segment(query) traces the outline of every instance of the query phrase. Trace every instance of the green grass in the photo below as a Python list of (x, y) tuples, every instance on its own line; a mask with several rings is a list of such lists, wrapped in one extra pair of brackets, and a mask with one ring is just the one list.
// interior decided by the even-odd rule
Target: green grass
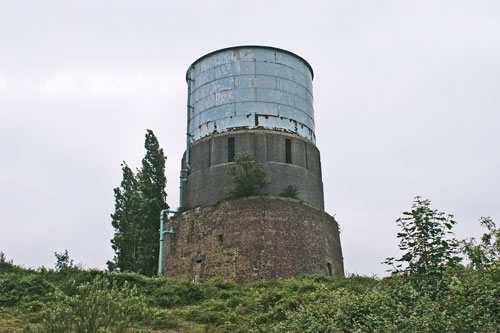
[(27, 270), (3, 261), (0, 270), (0, 332), (96, 331), (126, 332), (314, 332), (399, 331), (403, 332), (424, 331), (472, 331), (491, 332), (500, 331), (500, 268), (473, 270), (463, 267), (445, 272), (437, 283), (426, 283), (425, 277), (398, 276), (379, 280), (366, 277), (331, 278), (320, 275), (313, 275), (282, 281), (254, 282), (241, 285), (219, 279), (200, 284), (161, 278), (152, 278), (130, 273), (118, 274), (72, 267), (57, 271), (44, 269)]

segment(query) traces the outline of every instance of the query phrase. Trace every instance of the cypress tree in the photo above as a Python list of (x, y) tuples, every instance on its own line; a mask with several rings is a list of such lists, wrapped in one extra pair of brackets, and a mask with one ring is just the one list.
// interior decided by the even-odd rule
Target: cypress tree
[(121, 166), (122, 166), (123, 179), (120, 187), (114, 188), (115, 204), (115, 213), (111, 214), (112, 220), (112, 225), (115, 229), (114, 237), (111, 241), (113, 250), (116, 252), (113, 261), (107, 261), (108, 268), (113, 271), (137, 271), (138, 245), (139, 245), (138, 230), (139, 209), (140, 205), (139, 184), (137, 178), (133, 172), (124, 161)]
[(145, 144), (146, 154), (142, 161), (142, 167), (137, 176), (139, 181), (139, 188), (141, 195), (141, 209), (139, 243), (139, 253), (138, 260), (140, 273), (151, 276), (156, 274), (158, 265), (159, 245), (159, 240), (160, 236), (159, 229), (159, 220), (161, 210), (170, 208), (166, 202), (166, 195), (165, 188), (166, 184), (165, 169), (165, 158), (163, 150), (160, 146), (152, 130), (147, 130)]
[(108, 268), (113, 271), (126, 271), (137, 272), (151, 276), (157, 272), (159, 245), (159, 223), (160, 211), (167, 208), (165, 188), (166, 184), (165, 169), (165, 156), (152, 130), (147, 130), (145, 141), (146, 154), (142, 161), (142, 166), (136, 176), (124, 161), (122, 165), (123, 177), (120, 188), (114, 188), (115, 198), (115, 213), (111, 215), (112, 219), (112, 224), (115, 229), (114, 237), (111, 241), (115, 255), (112, 261), (107, 262)]

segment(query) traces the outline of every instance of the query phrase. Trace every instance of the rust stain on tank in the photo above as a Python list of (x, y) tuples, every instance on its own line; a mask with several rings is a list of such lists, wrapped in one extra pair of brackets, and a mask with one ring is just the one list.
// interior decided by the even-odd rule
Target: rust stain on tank
[[(204, 132), (206, 136), (209, 132), (210, 123), (213, 123), (213, 130), (209, 133), (218, 134), (216, 133), (231, 132), (241, 130), (251, 130), (255, 129), (262, 130), (270, 130), (302, 136), (298, 131), (299, 125), (302, 130), (307, 128), (307, 132), (312, 140), (315, 138), (314, 131), (306, 125), (303, 124), (294, 119), (292, 119), (282, 116), (277, 115), (261, 114), (256, 113), (254, 116), (255, 124), (253, 125), (230, 127), (218, 129), (215, 121), (209, 121), (204, 124), (199, 126), (200, 137)], [(286, 121), (287, 120), (294, 125), (291, 126), (291, 128), (271, 127), (266, 121), (264, 125), (261, 125), (261, 121), (259, 121), (259, 117), (263, 117), (264, 119), (269, 120), (269, 118), (274, 118)], [(250, 113), (245, 115), (248, 120), (253, 114)], [(207, 127), (205, 131), (203, 131), (203, 126)], [(235, 118), (235, 116), (230, 116), (229, 119)]]

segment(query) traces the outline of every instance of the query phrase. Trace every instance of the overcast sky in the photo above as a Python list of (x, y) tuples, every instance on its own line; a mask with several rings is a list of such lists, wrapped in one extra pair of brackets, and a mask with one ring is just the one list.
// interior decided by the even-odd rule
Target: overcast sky
[(177, 209), (180, 159), (184, 150), (187, 90), (184, 73), (192, 62), (208, 52), (227, 47), (250, 44), (272, 46), (289, 50), (305, 58), (315, 70), (314, 89), (317, 144), (321, 152), (326, 210), (339, 220), (346, 273), (383, 276), (386, 268), (381, 263), (386, 257), (398, 255), (395, 220), (410, 208), (416, 194), (432, 200), (432, 207), (455, 215), (457, 238), (481, 235), (478, 218), (489, 215), (500, 225), (500, 0), (438, 1), (333, 1), (140, 1), (0, 0), (0, 251), (24, 267), (54, 266), (54, 252), (69, 251), (71, 258), (89, 268), (105, 268), (105, 262), (114, 256), (109, 242), (113, 235), (110, 216), (114, 209), (113, 189), (121, 182), (120, 162), (124, 160), (133, 168), (140, 166), (146, 129), (153, 129), (167, 155), (168, 205)]

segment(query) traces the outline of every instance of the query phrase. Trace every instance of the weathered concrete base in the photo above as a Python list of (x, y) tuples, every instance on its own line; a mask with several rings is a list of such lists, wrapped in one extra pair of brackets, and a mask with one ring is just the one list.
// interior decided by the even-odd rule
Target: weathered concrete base
[(318, 273), (335, 276), (343, 276), (343, 261), (337, 223), (332, 216), (312, 206), (293, 199), (273, 197), (250, 197), (241, 199), (226, 201), (214, 206), (196, 208), (178, 215), (167, 222), (167, 230), (172, 223), (175, 235), (165, 235), (163, 272), (166, 277), (200, 282), (219, 277), (238, 282), (262, 280), (284, 279), (306, 274)]

